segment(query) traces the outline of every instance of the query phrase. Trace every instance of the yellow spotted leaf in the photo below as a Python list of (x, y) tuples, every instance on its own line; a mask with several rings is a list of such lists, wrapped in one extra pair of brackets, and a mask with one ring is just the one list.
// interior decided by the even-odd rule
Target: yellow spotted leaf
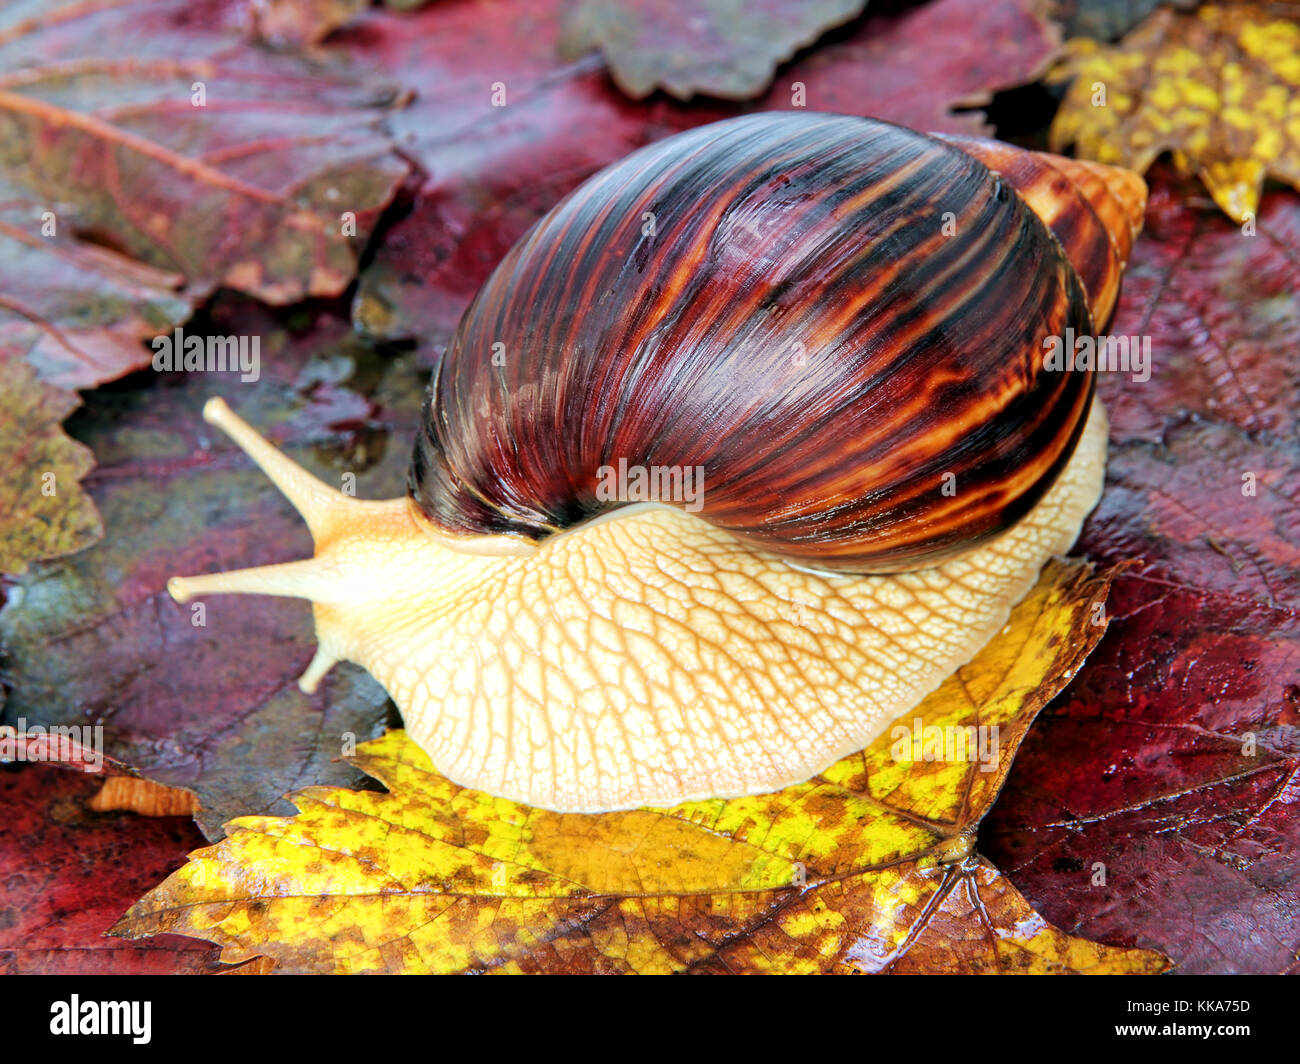
[(1168, 966), (1159, 954), (1090, 943), (1049, 926), (999, 872), (974, 851), (975, 829), (1001, 786), (1018, 745), (1040, 707), (1068, 682), (1105, 629), (1103, 603), (1111, 580), (1079, 563), (1053, 563), (986, 649), (871, 746), (806, 782), (769, 795), (598, 815), (556, 814), (460, 788), (435, 772), (426, 756), (398, 730), (359, 748), (353, 761), (389, 789), (384, 793), (317, 787), (294, 793), (297, 817), (239, 817), (219, 844), (193, 853), (187, 865), (134, 905), (112, 931), (129, 939), (171, 931), (218, 942), (230, 964), (263, 956), (290, 972), (837, 972), (870, 971), (1023, 972), (1157, 972)]
[(1051, 147), (1059, 152), (1073, 145), (1079, 155), (1143, 172), (1166, 150), (1184, 172), (1198, 174), (1219, 207), (1239, 224), (1255, 216), (1264, 179), (1271, 176), (1300, 189), (1300, 25), (1295, 21), (1300, 5), (1209, 4), (1187, 13), (1161, 8), (1113, 47), (1084, 39), (1075, 40), (1061, 70), (1073, 79), (1050, 131)]
[(0, 355), (0, 370), (5, 376), (5, 385), (0, 391), (0, 454), (4, 460), (4, 476), (0, 480), (0, 573), (22, 574), (32, 561), (59, 556), (85, 548), (103, 536), (99, 513), (78, 482), (95, 464), (89, 448), (67, 437), (60, 424), (80, 403), (76, 395), (39, 381), (35, 369), (18, 355)]

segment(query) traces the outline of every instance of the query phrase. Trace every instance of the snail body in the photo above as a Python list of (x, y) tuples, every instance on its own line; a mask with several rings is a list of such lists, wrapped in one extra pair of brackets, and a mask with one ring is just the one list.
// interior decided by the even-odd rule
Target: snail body
[[(1068, 550), (1101, 489), (1106, 427), (1089, 372), (1047, 372), (1042, 358), (1047, 337), (1092, 333), (1111, 313), (1146, 192), (1136, 175), (968, 138), (934, 138), (868, 119), (797, 112), (760, 114), (707, 126), (655, 143), (601, 172), (555, 207), (506, 256), (467, 310), (431, 382), (403, 500), (355, 501), (309, 477), (217, 401), (204, 414), (234, 436), (301, 510), (317, 544), (313, 560), (170, 582), (178, 600), (221, 590), (295, 595), (312, 600), (320, 648), (301, 683), (311, 690), (336, 659), (358, 661), (382, 682), (402, 710), (408, 732), (453, 781), (553, 809), (591, 811), (767, 791), (808, 777), (872, 739), (984, 646), (1051, 556)], [(632, 469), (679, 488), (698, 470), (700, 490), (689, 499), (602, 490), (610, 471)]]

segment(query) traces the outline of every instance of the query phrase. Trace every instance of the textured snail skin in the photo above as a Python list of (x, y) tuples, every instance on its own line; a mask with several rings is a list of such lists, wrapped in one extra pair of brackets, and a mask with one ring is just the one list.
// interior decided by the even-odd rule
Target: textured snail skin
[[(705, 128), (631, 157), (638, 175), (657, 158), (660, 176), (629, 189), (616, 166), (576, 192), (510, 253), (469, 311), (435, 379), (411, 474), (411, 498), (356, 501), (313, 479), (216, 400), (203, 411), (255, 460), (303, 514), (316, 544), (309, 560), (168, 582), (178, 601), (216, 592), (285, 594), (311, 600), (320, 648), (299, 684), (311, 691), (337, 659), (361, 663), (400, 706), (408, 732), (452, 781), (538, 806), (584, 812), (758, 793), (804, 779), (878, 736), (993, 637), (1051, 556), (1068, 551), (1103, 485), (1107, 428), (1088, 373), (1042, 373), (1042, 339), (1056, 329), (1088, 330), (1111, 311), (1146, 191), (1136, 176), (979, 141), (941, 141), (862, 119), (762, 115)], [(596, 504), (596, 468), (622, 457), (643, 464), (704, 464), (705, 509)], [(838, 193), (810, 187), (812, 170), (832, 179), (866, 141), (889, 157), (855, 183), (845, 171)], [(665, 207), (698, 160), (727, 193), (711, 194), (701, 175), (676, 230)], [(663, 245), (636, 243), (644, 204), (655, 206)], [(802, 366), (774, 354), (791, 336), (809, 337)], [(755, 171), (754, 136), (776, 160)], [(954, 234), (935, 242), (945, 210), (957, 219)], [(943, 492), (943, 472), (956, 472), (956, 496)], [(495, 337), (505, 337), (504, 361), (490, 359)], [(890, 205), (905, 190), (906, 218)], [(874, 239), (845, 239), (843, 226)]]

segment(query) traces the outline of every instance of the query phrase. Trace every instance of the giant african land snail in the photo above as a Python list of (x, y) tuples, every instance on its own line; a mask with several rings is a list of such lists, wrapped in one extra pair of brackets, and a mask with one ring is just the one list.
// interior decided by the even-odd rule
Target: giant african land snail
[[(705, 126), (651, 145), (599, 173), (560, 203), (514, 246), (477, 295), (433, 377), (409, 475), (408, 498), (359, 502), (311, 478), (215, 400), (204, 415), (232, 435), (301, 511), (317, 543), (314, 559), (169, 582), (178, 601), (219, 591), (292, 595), (312, 600), (320, 649), (300, 682), (310, 691), (337, 659), (357, 661), (379, 679), (401, 708), (409, 734), (453, 781), (544, 807), (590, 811), (768, 791), (808, 777), (877, 736), (994, 636), (1049, 556), (1068, 550), (1101, 489), (1107, 433), (1090, 372), (1048, 372), (1042, 360), (1047, 337), (1091, 333), (1109, 318), (1146, 195), (1136, 174), (979, 140), (928, 136), (864, 118), (798, 113), (764, 113)], [(700, 506), (630, 504), (600, 494), (598, 472), (620, 465), (646, 470), (703, 467)]]

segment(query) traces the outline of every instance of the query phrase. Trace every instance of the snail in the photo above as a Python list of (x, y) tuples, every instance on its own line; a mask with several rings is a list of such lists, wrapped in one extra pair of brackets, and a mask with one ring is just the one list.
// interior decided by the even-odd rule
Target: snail
[(1135, 173), (978, 139), (921, 134), (879, 120), (778, 111), (730, 119), (651, 143), (595, 175), (543, 216), (505, 256), (467, 309), (430, 382), (403, 498), (365, 502), (337, 492), (296, 465), (216, 399), (203, 412), (262, 468), (306, 520), (316, 545), (313, 559), (169, 581), (175, 600), (226, 592), (296, 596), (312, 602), (319, 646), (299, 685), (310, 693), (337, 660), (362, 664), (400, 707), (408, 734), (455, 783), (552, 810), (590, 812), (768, 792), (808, 778), (871, 741), (988, 643), (1051, 556), (1069, 550), (1101, 491), (1107, 430), (1090, 371), (1048, 371), (1042, 358), (1048, 337), (1093, 334), (1112, 314), (1127, 257), (1142, 221), (1146, 187)]

